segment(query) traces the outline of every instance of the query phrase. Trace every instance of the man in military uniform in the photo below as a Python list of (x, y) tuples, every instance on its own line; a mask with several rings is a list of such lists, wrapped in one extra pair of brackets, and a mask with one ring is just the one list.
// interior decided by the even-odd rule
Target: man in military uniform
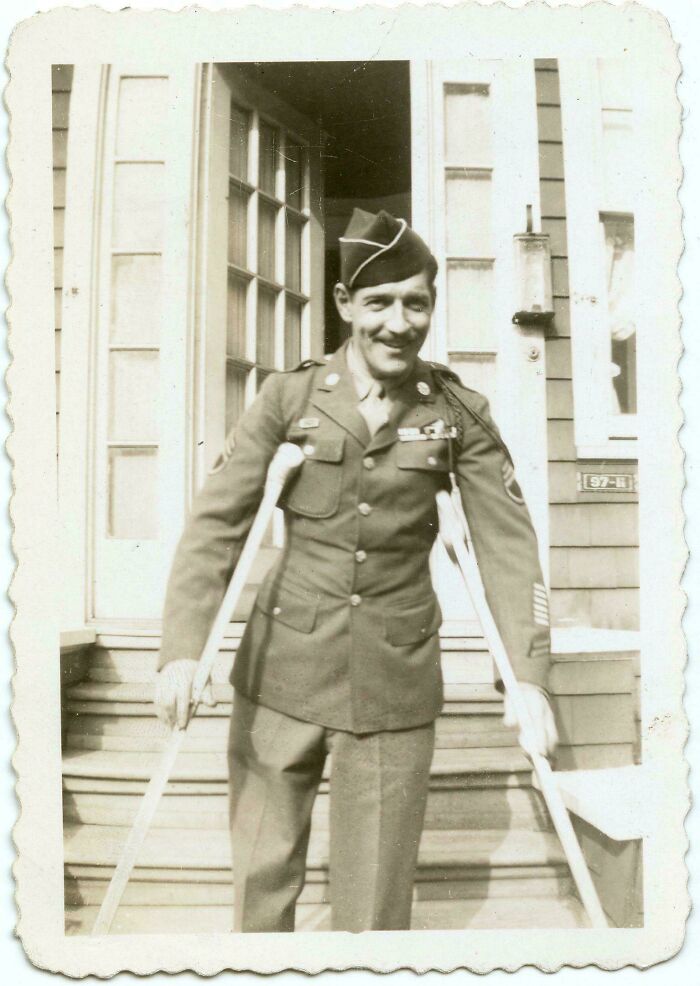
[(312, 807), (327, 755), (331, 752), (330, 871), (333, 929), (402, 929), (410, 927), (412, 887), (428, 789), (435, 723), (443, 702), (438, 633), (442, 617), (430, 579), (429, 555), (438, 531), (435, 494), (456, 477), (489, 601), (532, 715), (540, 752), (550, 752), (557, 739), (545, 689), (550, 658), (547, 602), (533, 529), (506, 450), (482, 396), (464, 387), (448, 369), (417, 358), (430, 326), (437, 264), (423, 240), (402, 220), (356, 211), (341, 243), (341, 282), (335, 288), (336, 304), (352, 336), (325, 364), (309, 360), (292, 371), (268, 376), (198, 496), (175, 558), (167, 593), (156, 703), (161, 718), (184, 723), (194, 668), (262, 496), (267, 467), (281, 442), (298, 443), (306, 458), (282, 496), (286, 525), (285, 546), (260, 589), (232, 670), (234, 700), (229, 743), (235, 930), (293, 931), (295, 903), (303, 886)]

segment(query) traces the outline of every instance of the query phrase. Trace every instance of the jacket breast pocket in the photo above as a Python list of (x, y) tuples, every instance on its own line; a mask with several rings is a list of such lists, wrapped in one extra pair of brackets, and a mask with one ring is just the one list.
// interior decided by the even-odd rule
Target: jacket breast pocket
[(395, 646), (402, 646), (416, 643), (430, 639), (439, 629), (442, 622), (442, 615), (437, 599), (433, 599), (428, 602), (416, 606), (410, 609), (398, 610), (388, 610), (384, 617), (386, 639)]
[(449, 448), (447, 439), (431, 439), (423, 441), (419, 440), (399, 442), (396, 449), (396, 460), (399, 469), (416, 470), (427, 472), (445, 473), (449, 471)]
[(266, 615), (290, 628), (306, 634), (311, 633), (315, 625), (319, 603), (318, 597), (305, 593), (301, 590), (292, 590), (285, 586), (276, 585), (274, 581), (262, 586), (256, 599), (255, 605)]
[(296, 433), (290, 433), (287, 439), (301, 445), (305, 455), (305, 459), (283, 498), (282, 505), (295, 513), (305, 517), (322, 519), (333, 516), (338, 510), (342, 486), (342, 479), (345, 439), (345, 435), (324, 437), (305, 433), (301, 436)]

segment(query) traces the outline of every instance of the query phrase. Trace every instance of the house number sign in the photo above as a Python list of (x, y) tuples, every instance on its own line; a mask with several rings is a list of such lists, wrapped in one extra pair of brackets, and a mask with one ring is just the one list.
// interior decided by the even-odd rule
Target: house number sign
[(603, 473), (578, 472), (577, 477), (577, 488), (579, 492), (601, 492), (624, 493), (633, 493), (637, 491), (637, 474)]

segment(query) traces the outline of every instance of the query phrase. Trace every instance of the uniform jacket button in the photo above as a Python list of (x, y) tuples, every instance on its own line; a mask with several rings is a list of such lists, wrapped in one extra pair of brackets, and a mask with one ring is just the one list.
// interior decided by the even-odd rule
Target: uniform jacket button
[(272, 611), (273, 615), (277, 616), (281, 614), (281, 607), (277, 606), (275, 606)]
[(363, 461), (364, 468), (370, 470), (375, 468), (376, 463), (374, 459), (370, 457), (366, 457)]
[(355, 558), (358, 563), (361, 563), (365, 561), (367, 557), (366, 551), (360, 549), (355, 552)]
[(368, 503), (363, 502), (358, 505), (358, 509), (360, 513), (364, 516), (368, 516), (371, 512), (372, 508)]
[(356, 607), (360, 605), (362, 601), (361, 596), (357, 594), (353, 594), (350, 598), (351, 605)]
[(432, 455), (428, 457), (427, 461), (428, 465), (432, 466), (436, 466), (437, 464), (437, 458)]

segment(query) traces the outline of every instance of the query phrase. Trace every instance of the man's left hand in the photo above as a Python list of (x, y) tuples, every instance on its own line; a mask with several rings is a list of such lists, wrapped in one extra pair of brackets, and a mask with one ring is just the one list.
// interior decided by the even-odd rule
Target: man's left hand
[[(520, 688), (523, 699), (529, 712), (532, 725), (532, 741), (534, 745), (534, 751), (529, 749), (521, 734), (519, 740), (526, 753), (535, 753), (547, 757), (553, 754), (558, 743), (558, 734), (551, 706), (544, 692), (536, 686), (526, 682), (520, 682)], [(512, 701), (506, 692), (504, 699), (504, 725), (511, 727), (518, 725)]]

